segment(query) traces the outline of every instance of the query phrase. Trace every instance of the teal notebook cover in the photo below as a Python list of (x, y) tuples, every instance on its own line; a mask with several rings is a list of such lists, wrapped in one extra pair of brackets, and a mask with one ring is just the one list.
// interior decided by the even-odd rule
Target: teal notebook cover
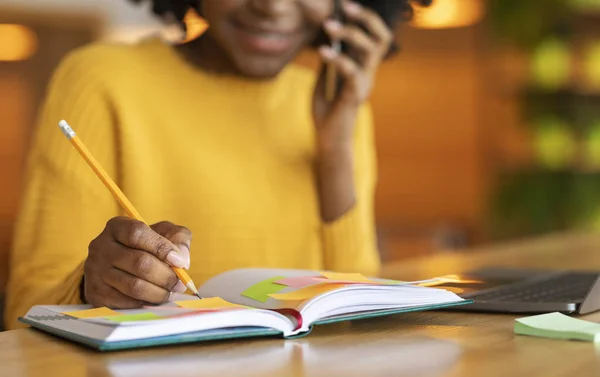
[[(284, 338), (283, 333), (277, 330), (259, 327), (247, 327), (229, 328), (210, 330), (159, 337), (124, 341), (108, 342), (82, 336), (58, 329), (35, 320), (31, 320), (25, 317), (19, 317), (20, 321), (37, 329), (100, 351), (110, 351), (185, 344), (236, 339), (246, 339), (262, 337), (279, 337)], [(309, 330), (294, 336), (288, 337), (288, 339), (300, 338), (310, 334), (314, 325), (323, 325), (340, 322), (366, 319), (405, 313), (440, 309), (473, 303), (467, 300), (465, 301), (436, 305), (422, 306), (348, 314), (327, 318), (314, 322)]]

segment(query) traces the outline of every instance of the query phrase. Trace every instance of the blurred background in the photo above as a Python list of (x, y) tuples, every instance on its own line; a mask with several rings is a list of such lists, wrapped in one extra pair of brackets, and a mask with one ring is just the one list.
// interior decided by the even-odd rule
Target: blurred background
[[(433, 7), (418, 10), (414, 21), (398, 30), (403, 52), (383, 65), (372, 100), (375, 112), (379, 168), (379, 184), (377, 194), (377, 222), (382, 259), (390, 261), (554, 232), (594, 230), (600, 226), (600, 0), (435, 0)], [(131, 42), (157, 32), (174, 41), (183, 37), (177, 28), (165, 26), (144, 7), (136, 7), (123, 0), (1, 0), (0, 5), (0, 112), (3, 124), (0, 147), (0, 295), (6, 280), (6, 259), (23, 179), (24, 161), (36, 115), (50, 75), (63, 56), (73, 49), (96, 40)], [(316, 57), (309, 52), (299, 58), (299, 63), (316, 67)]]

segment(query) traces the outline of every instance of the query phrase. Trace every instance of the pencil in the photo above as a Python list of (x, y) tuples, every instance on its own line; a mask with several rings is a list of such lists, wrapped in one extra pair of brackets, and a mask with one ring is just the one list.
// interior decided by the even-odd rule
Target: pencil
[[(130, 217), (147, 224), (139, 213), (116, 184), (109, 176), (99, 163), (94, 157), (65, 120), (60, 120), (59, 125), (62, 132), (72, 144), (104, 184), (128, 215)], [(189, 275), (187, 274), (186, 270), (182, 268), (172, 267), (174, 271), (187, 288), (199, 298), (201, 298), (198, 291)]]

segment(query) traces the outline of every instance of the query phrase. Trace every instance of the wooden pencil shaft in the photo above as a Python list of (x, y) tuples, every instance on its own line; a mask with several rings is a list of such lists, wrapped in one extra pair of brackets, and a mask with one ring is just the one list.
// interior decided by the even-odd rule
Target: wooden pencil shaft
[[(140, 214), (116, 184), (93, 156), (84, 144), (76, 135), (70, 138), (72, 144), (96, 174), (118, 202), (123, 209), (127, 212), (128, 216), (132, 218), (147, 224)], [(173, 267), (172, 268), (180, 280), (186, 285), (192, 281), (184, 268)]]
[(110, 177), (77, 136), (70, 139), (72, 143), (81, 155), (88, 163), (88, 164), (119, 203), (123, 209), (127, 212), (128, 216), (137, 220), (145, 223), (143, 218), (112, 179)]

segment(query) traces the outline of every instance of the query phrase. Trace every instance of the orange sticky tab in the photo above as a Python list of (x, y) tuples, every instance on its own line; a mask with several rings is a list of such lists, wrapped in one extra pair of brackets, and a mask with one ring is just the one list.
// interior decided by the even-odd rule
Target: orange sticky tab
[(269, 296), (275, 299), (279, 300), (288, 301), (292, 301), (307, 300), (328, 292), (334, 290), (341, 288), (345, 286), (344, 284), (338, 284), (333, 283), (329, 284), (321, 284), (310, 286), (293, 291), (285, 293), (270, 294)]
[(345, 273), (329, 272), (323, 271), (325, 272), (321, 272), (321, 275), (331, 280), (347, 281), (351, 282), (368, 283), (373, 283), (373, 281), (367, 278), (359, 273)]
[(94, 318), (114, 316), (118, 316), (122, 314), (106, 307), (97, 308), (79, 311), (69, 312), (63, 312), (62, 314), (78, 318)]
[(247, 307), (240, 305), (231, 303), (226, 301), (219, 297), (215, 297), (211, 298), (206, 298), (195, 300), (190, 300), (180, 301), (174, 302), (179, 306), (183, 308), (190, 309), (204, 310), (227, 309), (237, 308), (238, 309)]

